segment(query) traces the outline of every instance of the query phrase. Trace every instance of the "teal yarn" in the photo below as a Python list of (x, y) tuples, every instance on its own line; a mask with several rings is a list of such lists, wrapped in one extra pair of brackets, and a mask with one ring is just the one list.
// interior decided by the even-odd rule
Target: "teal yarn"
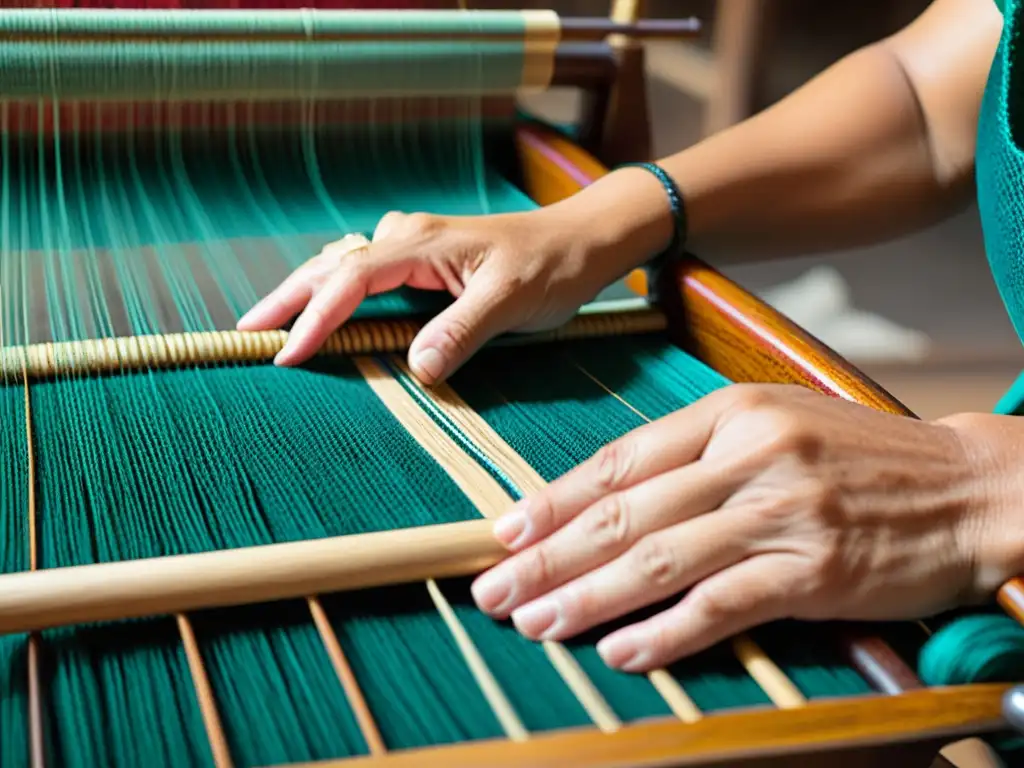
[(1009, 617), (996, 614), (978, 614), (957, 618), (936, 632), (922, 647), (918, 663), (919, 678), (928, 686), (938, 686), (993, 682), (1018, 682), (1024, 680), (1024, 627)]
[[(995, 613), (987, 613), (957, 617), (934, 634), (921, 649), (918, 662), (918, 676), (928, 686), (958, 685), (977, 683), (1013, 683), (1024, 680), (1024, 626), (1008, 616)], [(1024, 735), (1004, 732), (990, 738), (991, 744), (1011, 766), (1024, 763)]]

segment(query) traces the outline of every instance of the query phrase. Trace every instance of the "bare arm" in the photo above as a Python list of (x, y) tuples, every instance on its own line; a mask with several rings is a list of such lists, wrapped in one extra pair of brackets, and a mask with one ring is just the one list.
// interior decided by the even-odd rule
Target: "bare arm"
[[(927, 225), (971, 198), (976, 123), (987, 74), (1001, 33), (1001, 15), (992, 0), (936, 0), (927, 12), (895, 36), (852, 54), (764, 113), (662, 161), (686, 197), (692, 251), (712, 261), (720, 254), (782, 256), (875, 242)], [(308, 358), (334, 328), (346, 321), (365, 296), (403, 285), (450, 292), (459, 298), (422, 330), (410, 350), (410, 366), (425, 383), (445, 378), (488, 339), (507, 330), (538, 330), (562, 323), (605, 286), (667, 247), (673, 227), (666, 195), (651, 173), (623, 168), (561, 203), (525, 213), (478, 217), (389, 214), (378, 225), (369, 259), (336, 243), (301, 268), (238, 323), (240, 328), (254, 330), (276, 327), (299, 315), (277, 362), (290, 365)]]
[[(660, 162), (684, 192), (690, 224), (690, 250), (714, 260), (716, 254), (765, 257), (784, 256), (872, 243), (904, 234), (936, 221), (970, 201), (973, 190), (974, 147), (981, 96), (1002, 28), (1002, 17), (992, 0), (936, 0), (916, 21), (893, 36), (851, 54), (772, 107), (746, 121)], [(626, 169), (615, 173), (560, 205), (560, 215), (586, 222), (587, 231), (618, 252), (630, 241), (627, 269), (668, 245), (672, 227), (661, 188), (643, 171)]]

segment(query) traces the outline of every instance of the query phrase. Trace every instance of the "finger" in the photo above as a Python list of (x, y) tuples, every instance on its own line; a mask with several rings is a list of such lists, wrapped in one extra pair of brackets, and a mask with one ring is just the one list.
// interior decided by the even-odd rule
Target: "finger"
[(500, 267), (491, 262), (482, 267), (468, 282), (462, 294), (448, 307), (429, 322), (419, 333), (411, 346), (408, 359), (409, 367), (418, 379), (428, 385), (442, 381), (453, 373), (473, 354), (489, 340), (516, 325), (518, 318), (513, 308), (521, 298), (512, 287), (512, 283), (502, 274)]
[(625, 490), (612, 493), (592, 505), (549, 537), (514, 555), (480, 576), (472, 585), (472, 593), (480, 609), (498, 618), (505, 618), (512, 611), (530, 601), (584, 574), (616, 559), (644, 537), (715, 509), (735, 491), (735, 483), (711, 465), (696, 463), (663, 474)]
[(393, 290), (407, 281), (415, 269), (415, 262), (413, 258), (397, 251), (378, 253), (365, 250), (347, 255), (331, 277), (309, 302), (291, 330), (286, 344), (274, 360), (277, 365), (295, 365), (311, 357), (337, 328), (347, 321), (368, 295)]
[[(495, 536), (513, 552), (519, 551), (552, 534), (587, 508), (608, 495), (695, 461), (699, 459), (714, 429), (723, 407), (723, 400), (714, 393), (673, 414), (641, 427), (605, 446), (592, 457), (550, 484), (541, 492), (518, 503), (495, 523)], [(720, 467), (725, 462), (713, 462)]]
[(736, 515), (721, 511), (692, 519), (645, 536), (618, 558), (513, 611), (511, 617), (519, 631), (527, 637), (536, 640), (557, 640), (564, 639), (682, 592), (701, 580), (735, 564), (749, 556), (753, 538), (748, 516)]
[(602, 639), (596, 648), (608, 666), (630, 672), (639, 672), (661, 667), (706, 649), (715, 644), (749, 629), (790, 615), (786, 599), (796, 578), (794, 564), (786, 555), (774, 554), (751, 558), (720, 572), (701, 582), (673, 607), (646, 620), (619, 630)]
[(279, 328), (298, 314), (309, 301), (317, 289), (330, 273), (332, 268), (328, 260), (321, 254), (299, 268), (281, 283), (278, 287), (257, 303), (239, 320), (236, 326), (238, 330), (249, 331), (266, 330)]
[(252, 307), (237, 323), (238, 330), (251, 331), (279, 328), (300, 312), (317, 290), (341, 262), (345, 255), (366, 246), (369, 242), (362, 235), (347, 235), (339, 241), (329, 244), (317, 255), (298, 268), (277, 288)]

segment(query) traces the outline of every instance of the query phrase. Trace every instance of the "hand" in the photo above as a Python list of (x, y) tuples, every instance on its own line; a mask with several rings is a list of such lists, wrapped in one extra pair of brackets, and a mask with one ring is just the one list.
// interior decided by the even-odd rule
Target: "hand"
[[(761, 623), (783, 618), (881, 620), (927, 615), (993, 590), (1020, 565), (1019, 548), (1011, 553), (1005, 542), (1022, 539), (1020, 517), (1011, 499), (1020, 497), (1022, 480), (1013, 463), (1020, 454), (1020, 438), (1001, 437), (1007, 448), (1001, 455), (980, 437), (994, 417), (965, 417), (930, 423), (885, 414), (796, 387), (737, 385), (713, 393), (697, 403), (626, 435), (498, 520), (494, 533), (513, 554), (476, 580), (472, 591), (480, 608), (498, 618), (508, 617), (530, 639), (561, 640), (686, 591), (671, 608), (607, 635), (597, 647), (608, 665), (633, 672), (660, 667)], [(994, 501), (999, 477), (1010, 478), (1005, 504)], [(1014, 530), (995, 519), (1009, 511), (1017, 516)], [(1014, 456), (1008, 470), (997, 457)]]
[(299, 315), (276, 362), (282, 365), (295, 365), (309, 358), (334, 330), (347, 321), (365, 297), (405, 286), (429, 290), (448, 290), (457, 300), (424, 327), (410, 348), (409, 363), (414, 375), (429, 385), (447, 377), (487, 340), (508, 330), (532, 331), (553, 328), (569, 320), (580, 306), (592, 300), (600, 290), (630, 269), (628, 265), (611, 257), (609, 250), (589, 244), (586, 221), (571, 208), (558, 205), (521, 214), (458, 218), (392, 212), (381, 219), (368, 248), (351, 248), (351, 238), (333, 243), (291, 275), (238, 322), (239, 330), (261, 330), (279, 327)]

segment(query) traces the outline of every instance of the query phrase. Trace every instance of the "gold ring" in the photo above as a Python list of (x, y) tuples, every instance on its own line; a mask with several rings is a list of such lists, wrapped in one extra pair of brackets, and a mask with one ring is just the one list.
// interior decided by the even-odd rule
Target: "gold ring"
[(339, 261), (356, 252), (369, 250), (370, 242), (363, 234), (347, 234), (340, 240), (333, 244), (332, 250), (337, 250), (338, 257)]

